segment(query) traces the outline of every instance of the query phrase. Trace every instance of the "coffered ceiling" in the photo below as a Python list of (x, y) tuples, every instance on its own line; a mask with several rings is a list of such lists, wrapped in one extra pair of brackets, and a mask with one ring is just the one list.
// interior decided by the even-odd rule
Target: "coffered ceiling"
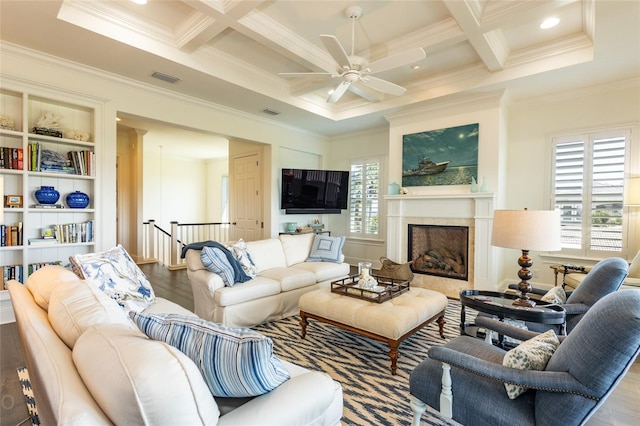
[[(354, 1), (303, 0), (287, 1), (194, 0), (190, 1), (149, 0), (145, 6), (128, 1), (8, 1), (0, 1), (1, 40), (81, 63), (135, 80), (232, 108), (329, 135), (384, 123), (384, 116), (407, 106), (462, 93), (508, 88), (514, 97), (531, 96), (640, 76), (640, 8), (637, 1), (573, 0), (504, 1), (500, 0)], [(282, 76), (283, 72), (337, 72), (336, 62), (320, 40), (319, 34), (335, 35), (348, 54), (352, 52), (370, 62), (411, 49), (422, 48), (426, 53), (425, 58), (374, 75), (407, 89), (405, 93), (396, 97), (366, 87), (368, 100), (349, 91), (336, 103), (327, 103), (328, 91), (340, 84), (340, 77), (320, 76), (315, 78)], [(362, 16), (355, 21), (355, 32), (345, 10), (354, 4), (362, 8)], [(559, 25), (545, 31), (538, 27), (547, 16), (559, 17)], [(174, 83), (152, 77), (155, 71), (180, 79)], [(271, 116), (264, 109), (281, 113)]]

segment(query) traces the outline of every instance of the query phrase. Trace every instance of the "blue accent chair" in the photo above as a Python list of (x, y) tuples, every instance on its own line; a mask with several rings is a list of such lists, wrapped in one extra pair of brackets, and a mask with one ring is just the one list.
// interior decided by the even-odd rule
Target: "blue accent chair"
[[(559, 337), (561, 342), (543, 371), (512, 369), (501, 364), (506, 351), (479, 339), (467, 336), (456, 337), (444, 345), (431, 347), (428, 352), (428, 357), (413, 370), (410, 376), (411, 407), (414, 414), (413, 425), (417, 426), (427, 405), (462, 424), (480, 426), (518, 425), (557, 426), (582, 425), (599, 408), (624, 376), (640, 351), (640, 290), (626, 290), (607, 294), (593, 305), (568, 335)], [(505, 382), (530, 388), (514, 400), (509, 399), (504, 386)], [(528, 336), (537, 334), (527, 330)]]

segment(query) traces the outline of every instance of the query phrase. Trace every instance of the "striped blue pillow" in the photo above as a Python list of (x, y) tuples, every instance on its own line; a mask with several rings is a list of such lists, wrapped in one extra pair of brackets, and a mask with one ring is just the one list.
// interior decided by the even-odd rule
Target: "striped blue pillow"
[(333, 237), (321, 235), (317, 234), (314, 238), (310, 254), (306, 260), (310, 262), (332, 262), (339, 263), (341, 262), (342, 250), (345, 240), (345, 236)]
[(219, 275), (222, 279), (225, 286), (233, 287), (235, 280), (235, 273), (224, 252), (218, 248), (212, 247), (203, 247), (201, 253), (201, 261), (206, 269)]
[(289, 373), (279, 359), (272, 354), (273, 344), (271, 339), (249, 328), (233, 328), (194, 317), (181, 316), (176, 314), (156, 315), (138, 313), (131, 311), (130, 316), (142, 331), (151, 339), (163, 341), (185, 353), (199, 368), (213, 395), (220, 397), (245, 397), (256, 396), (269, 392), (290, 378)]

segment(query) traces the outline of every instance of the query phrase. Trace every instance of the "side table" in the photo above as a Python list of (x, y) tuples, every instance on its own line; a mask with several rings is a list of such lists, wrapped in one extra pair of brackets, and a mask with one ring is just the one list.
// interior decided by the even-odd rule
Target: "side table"
[[(496, 316), (502, 321), (505, 318), (548, 324), (561, 325), (564, 332), (564, 326), (566, 319), (566, 314), (565, 309), (561, 306), (540, 301), (536, 301), (537, 305), (534, 307), (526, 307), (513, 305), (513, 301), (519, 297), (515, 294), (477, 290), (464, 290), (460, 292), (461, 312), (461, 320), (460, 324), (461, 334), (466, 334), (465, 330), (468, 326), (466, 323), (466, 307), (485, 313)], [(502, 347), (504, 336), (499, 335), (499, 343)]]

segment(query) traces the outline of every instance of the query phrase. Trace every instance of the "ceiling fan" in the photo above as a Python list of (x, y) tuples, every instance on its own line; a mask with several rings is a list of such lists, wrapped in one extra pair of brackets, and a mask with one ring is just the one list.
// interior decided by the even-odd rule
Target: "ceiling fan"
[(278, 73), (284, 76), (304, 77), (325, 75), (334, 78), (341, 78), (341, 82), (328, 97), (327, 102), (332, 103), (338, 101), (344, 94), (348, 90), (370, 101), (378, 100), (365, 89), (370, 88), (391, 95), (398, 96), (405, 93), (406, 88), (382, 79), (372, 76), (374, 74), (407, 65), (425, 58), (427, 53), (421, 48), (417, 48), (394, 54), (370, 63), (364, 58), (354, 54), (355, 40), (355, 21), (362, 16), (362, 9), (358, 6), (350, 6), (345, 11), (346, 16), (352, 20), (352, 35), (351, 54), (347, 55), (346, 51), (335, 36), (323, 34), (320, 38), (325, 48), (336, 62), (337, 67), (335, 72)]

